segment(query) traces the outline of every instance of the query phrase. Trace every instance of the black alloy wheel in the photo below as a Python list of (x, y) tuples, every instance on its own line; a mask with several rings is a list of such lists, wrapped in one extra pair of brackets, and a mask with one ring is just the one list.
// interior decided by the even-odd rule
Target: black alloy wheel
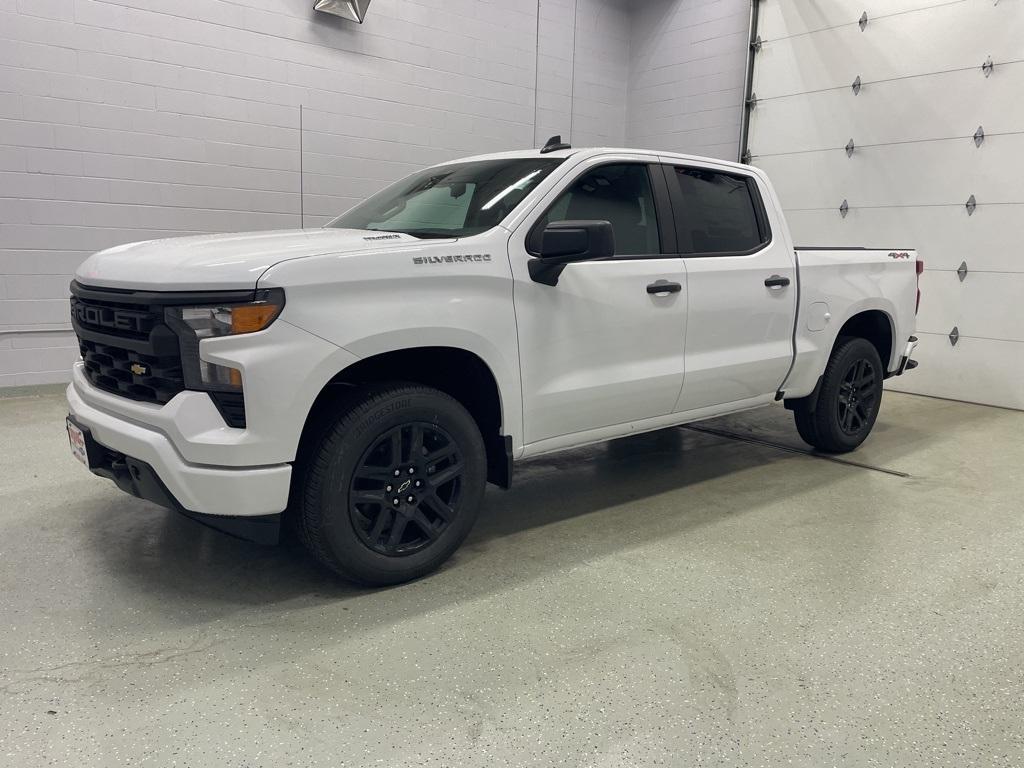
[(850, 366), (841, 383), (836, 401), (838, 411), (837, 415), (840, 428), (846, 435), (857, 436), (871, 420), (878, 397), (876, 382), (876, 371), (869, 360), (862, 358), (857, 360)]
[(453, 554), (471, 530), (483, 499), (487, 475), (487, 454), (478, 423), (462, 404), (444, 392), (418, 384), (382, 383), (341, 389), (334, 404), (324, 405), (325, 412), (317, 415), (316, 430), (306, 438), (294, 471), (291, 520), (300, 539), (320, 562), (347, 579), (369, 586), (382, 586), (409, 581), (435, 570)]
[(884, 367), (875, 345), (866, 339), (858, 337), (841, 337), (836, 342), (816, 392), (791, 402), (797, 429), (802, 439), (819, 450), (834, 453), (843, 453), (856, 449), (870, 434), (880, 410)]
[(461, 452), (452, 437), (440, 426), (423, 422), (414, 422), (396, 427), (380, 436), (363, 455), (351, 479), (349, 494), (349, 512), (354, 529), (362, 542), (374, 552), (393, 557), (407, 556), (421, 550), (439, 537), (453, 520), (460, 501), (465, 464)]

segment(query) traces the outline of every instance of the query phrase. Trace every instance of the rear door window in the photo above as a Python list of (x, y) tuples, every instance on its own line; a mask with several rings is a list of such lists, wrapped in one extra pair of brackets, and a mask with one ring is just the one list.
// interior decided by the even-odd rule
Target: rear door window
[(756, 183), (752, 177), (701, 168), (673, 167), (667, 169), (671, 185), (673, 176), (679, 192), (673, 199), (679, 251), (685, 255), (724, 254), (748, 253), (757, 249), (770, 239)]

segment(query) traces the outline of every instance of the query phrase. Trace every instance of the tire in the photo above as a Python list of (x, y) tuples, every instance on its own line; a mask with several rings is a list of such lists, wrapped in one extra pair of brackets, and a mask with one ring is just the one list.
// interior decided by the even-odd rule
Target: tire
[(844, 453), (856, 449), (869, 435), (877, 417), (881, 403), (884, 368), (874, 345), (865, 339), (844, 337), (838, 340), (828, 362), (816, 397), (812, 396), (797, 401), (793, 408), (797, 430), (803, 440), (818, 450), (831, 453)]
[(435, 570), (450, 557), (473, 528), (486, 484), (486, 457), (484, 444), (475, 420), (458, 401), (439, 391), (424, 386), (393, 384), (363, 390), (343, 404), (306, 453), (296, 494), (295, 524), (299, 537), (317, 560), (346, 579), (367, 586), (384, 586), (412, 580)]

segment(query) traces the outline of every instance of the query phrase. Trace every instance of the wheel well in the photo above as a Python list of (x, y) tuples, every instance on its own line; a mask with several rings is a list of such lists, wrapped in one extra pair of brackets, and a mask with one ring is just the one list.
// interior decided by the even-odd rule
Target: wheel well
[(488, 481), (507, 488), (511, 481), (511, 438), (501, 435), (502, 416), (500, 395), (496, 380), (485, 362), (475, 354), (463, 349), (448, 347), (420, 347), (391, 351), (362, 359), (337, 374), (321, 392), (311, 410), (304, 429), (302, 442), (306, 443), (313, 431), (311, 427), (322, 419), (316, 418), (335, 408), (351, 395), (353, 386), (385, 382), (407, 382), (425, 385), (446, 393), (461, 403), (473, 417), (479, 428), (487, 450)]
[(858, 337), (866, 339), (874, 345), (886, 372), (890, 363), (893, 343), (893, 330), (891, 321), (885, 313), (879, 310), (869, 310), (857, 314), (847, 320), (840, 330), (837, 338), (848, 337)]
[[(830, 358), (844, 338), (863, 338), (868, 341), (876, 348), (884, 368), (883, 377), (887, 376), (893, 344), (893, 328), (890, 318), (881, 310), (868, 310), (859, 313), (848, 319), (841, 328), (830, 352)], [(811, 393), (801, 398), (789, 398), (784, 400), (785, 407), (793, 411), (804, 403), (815, 403), (824, 377), (819, 375), (815, 386)]]

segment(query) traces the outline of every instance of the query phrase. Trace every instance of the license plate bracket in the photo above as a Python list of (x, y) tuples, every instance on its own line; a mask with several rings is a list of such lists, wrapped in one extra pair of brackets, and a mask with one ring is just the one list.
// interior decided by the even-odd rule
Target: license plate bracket
[(78, 423), (69, 415), (66, 419), (66, 430), (72, 455), (88, 468), (92, 469), (95, 465), (94, 457), (97, 449), (97, 445), (88, 428)]

